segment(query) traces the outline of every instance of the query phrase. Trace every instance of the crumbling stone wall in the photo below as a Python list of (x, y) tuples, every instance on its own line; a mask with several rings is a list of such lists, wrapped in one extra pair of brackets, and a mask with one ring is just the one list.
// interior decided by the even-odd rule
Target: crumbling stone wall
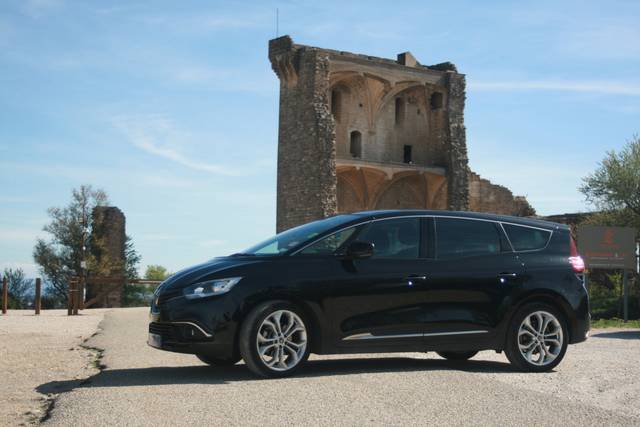
[(525, 198), (520, 196), (514, 196), (512, 192), (507, 188), (503, 186), (493, 184), (488, 180), (482, 178), (476, 173), (470, 172), (468, 180), (469, 182), (469, 209), (473, 211), (519, 216), (535, 216), (535, 211)]
[(328, 106), (328, 54), (319, 49), (304, 46), (295, 48), (289, 36), (269, 41), (269, 56), (274, 70), (280, 79), (280, 100), (277, 191), (277, 230), (280, 231), (302, 223), (332, 215), (337, 212), (335, 159), (334, 126)]
[(472, 209), (516, 213), (527, 212), (527, 200), (515, 198), (507, 189), (473, 178), (468, 163), (464, 118), (466, 79), (450, 62), (429, 66), (422, 65), (407, 51), (394, 60), (294, 44), (288, 35), (269, 41), (269, 59), (280, 81), (280, 102), (278, 144), (277, 229), (281, 231), (306, 222), (341, 212), (371, 209), (417, 208), (463, 210)]
[(126, 220), (121, 210), (116, 207), (99, 206), (94, 208), (92, 215), (93, 222), (91, 239), (92, 243), (92, 253), (99, 271), (97, 277), (89, 277), (87, 284), (87, 301), (99, 294), (106, 288), (116, 287), (99, 300), (93, 307), (120, 307), (121, 305), (124, 282), (102, 283), (92, 283), (92, 279), (99, 279), (109, 277), (125, 277), (125, 249), (126, 239), (125, 226)]

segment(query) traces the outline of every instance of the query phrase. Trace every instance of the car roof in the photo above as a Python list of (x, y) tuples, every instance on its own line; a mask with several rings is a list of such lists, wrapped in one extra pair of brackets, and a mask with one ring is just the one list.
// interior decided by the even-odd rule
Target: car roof
[(430, 210), (376, 210), (356, 212), (350, 214), (363, 217), (380, 218), (399, 216), (429, 216), (452, 217), (457, 217), (475, 219), (480, 219), (496, 221), (552, 229), (568, 229), (568, 225), (527, 217), (523, 217), (466, 211)]

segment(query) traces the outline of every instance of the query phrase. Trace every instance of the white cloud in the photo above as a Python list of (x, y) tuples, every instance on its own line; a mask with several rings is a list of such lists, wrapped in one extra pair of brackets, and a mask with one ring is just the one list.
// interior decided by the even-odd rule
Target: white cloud
[(194, 159), (184, 154), (182, 148), (189, 136), (178, 131), (170, 120), (157, 116), (148, 116), (139, 118), (116, 118), (113, 122), (114, 126), (123, 132), (132, 145), (152, 155), (165, 159), (193, 170), (228, 176), (238, 176), (245, 175), (239, 169), (222, 165), (209, 163)]
[(526, 80), (504, 81), (478, 81), (469, 79), (469, 89), (473, 91), (551, 91), (570, 92), (589, 93), (615, 95), (640, 96), (640, 82), (627, 82), (590, 80)]

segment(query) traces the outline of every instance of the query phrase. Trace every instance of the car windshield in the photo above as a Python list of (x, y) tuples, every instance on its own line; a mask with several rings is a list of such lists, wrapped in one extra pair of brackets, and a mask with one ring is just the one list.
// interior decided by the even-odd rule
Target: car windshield
[(338, 215), (332, 217), (305, 224), (285, 231), (269, 239), (243, 251), (238, 255), (276, 255), (284, 253), (313, 238), (322, 234), (327, 231), (356, 219), (357, 215)]

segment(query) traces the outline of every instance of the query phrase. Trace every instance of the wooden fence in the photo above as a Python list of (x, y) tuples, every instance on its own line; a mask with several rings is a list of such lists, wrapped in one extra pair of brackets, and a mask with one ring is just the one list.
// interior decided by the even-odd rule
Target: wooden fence
[[(90, 307), (123, 284), (135, 284), (158, 285), (162, 281), (146, 280), (128, 280), (122, 277), (108, 277), (91, 279), (91, 285), (108, 285), (103, 289), (99, 293), (87, 301), (85, 301), (86, 282), (79, 277), (71, 277), (68, 284), (67, 305), (67, 315), (78, 315), (80, 310)], [(35, 284), (34, 307), (35, 315), (39, 315), (41, 311), (41, 279), (36, 277)], [(9, 283), (8, 278), (4, 277), (2, 281), (2, 314), (7, 314), (9, 295), (8, 291)]]

